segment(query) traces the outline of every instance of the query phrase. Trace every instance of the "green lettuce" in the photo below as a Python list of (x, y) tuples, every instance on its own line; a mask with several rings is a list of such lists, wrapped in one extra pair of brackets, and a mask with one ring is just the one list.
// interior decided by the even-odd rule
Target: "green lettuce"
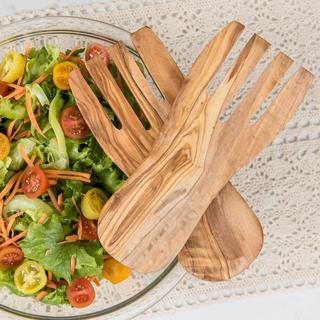
[(14, 282), (13, 277), (14, 279), (14, 270), (12, 269), (0, 269), (0, 287), (4, 286), (8, 288), (11, 292), (19, 296), (27, 296), (18, 290), (15, 285)]
[(62, 285), (63, 286), (60, 286), (46, 295), (41, 301), (42, 303), (56, 305), (63, 304), (67, 304), (69, 303), (67, 298), (66, 295), (66, 286)]
[[(60, 165), (59, 169), (64, 169), (68, 167), (69, 165), (69, 161), (64, 134), (59, 122), (59, 119), (61, 111), (64, 105), (64, 101), (59, 91), (58, 90), (55, 97), (52, 101), (49, 108), (49, 122), (55, 134), (57, 143), (57, 151), (59, 155), (60, 163)], [(62, 162), (63, 165), (61, 165)]]
[(27, 111), (25, 105), (20, 102), (21, 101), (16, 101), (5, 99), (4, 98), (0, 96), (0, 117), (6, 118), (12, 120), (20, 120), (24, 119), (27, 115)]
[(0, 160), (0, 189), (2, 189), (5, 185), (7, 181), (6, 181), (8, 173), (9, 173), (8, 168), (10, 165), (12, 161), (13, 160), (9, 157), (7, 157), (3, 160)]
[(53, 68), (59, 61), (59, 55), (60, 51), (58, 47), (52, 45), (48, 45), (40, 49), (32, 48), (29, 53), (28, 62), (27, 60), (23, 84), (27, 84), (32, 82), (46, 72), (47, 73), (51, 72)]
[(26, 87), (29, 91), (30, 93), (32, 98), (36, 97), (42, 106), (47, 105), (51, 104), (50, 103), (48, 98), (44, 91), (40, 85), (36, 83), (34, 83), (32, 84), (26, 85)]
[(75, 272), (75, 276), (89, 276), (98, 275), (101, 273), (103, 265), (103, 250), (100, 244), (96, 241), (79, 241), (71, 243), (58, 243), (64, 240), (65, 235), (63, 227), (59, 219), (60, 217), (53, 215), (45, 224), (31, 224), (29, 228), (26, 236), (19, 244), (24, 253), (25, 257), (37, 261), (47, 270), (52, 272), (56, 279), (64, 279), (71, 283), (70, 264), (70, 260), (71, 256), (74, 256), (76, 261)]
[(18, 150), (18, 146), (21, 146), (25, 153), (29, 156), (31, 155), (33, 151), (36, 144), (32, 139), (26, 138), (22, 138), (11, 145), (11, 149), (9, 155), (9, 156), (12, 160), (9, 167), (10, 170), (17, 171), (21, 169), (24, 166), (25, 162)]

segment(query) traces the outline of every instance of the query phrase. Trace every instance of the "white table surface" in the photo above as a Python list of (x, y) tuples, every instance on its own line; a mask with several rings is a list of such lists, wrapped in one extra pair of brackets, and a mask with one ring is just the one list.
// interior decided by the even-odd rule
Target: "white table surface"
[[(305, 289), (298, 291), (293, 291), (273, 294), (257, 297), (240, 299), (240, 300), (209, 305), (201, 308), (184, 310), (169, 316), (159, 316), (154, 319), (161, 320), (167, 319), (182, 320), (189, 320), (193, 319), (210, 320), (216, 319), (229, 320), (237, 318), (237, 320), (316, 320), (320, 319), (320, 288), (318, 289)], [(40, 9), (54, 8), (73, 5), (86, 4), (94, 2), (89, 0), (0, 0), (0, 16), (11, 15), (25, 11), (30, 11)], [(109, 2), (109, 0), (101, 0), (98, 2)]]

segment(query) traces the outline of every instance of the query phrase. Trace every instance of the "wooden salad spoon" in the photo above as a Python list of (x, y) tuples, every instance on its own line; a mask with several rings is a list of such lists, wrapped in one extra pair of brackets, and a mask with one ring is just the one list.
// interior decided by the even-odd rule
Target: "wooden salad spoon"
[(209, 43), (198, 58), (188, 74), (166, 122), (149, 155), (127, 181), (109, 200), (103, 208), (99, 221), (98, 231), (101, 242), (107, 251), (116, 259), (136, 270), (142, 272), (158, 271), (172, 261), (182, 248), (211, 202), (232, 176), (266, 147), (285, 125), (304, 98), (313, 78), (312, 74), (303, 68), (299, 69), (290, 79), (267, 110), (255, 124), (250, 124), (250, 119), (292, 63), (291, 59), (281, 53), (275, 57), (228, 120), (224, 123), (217, 122), (221, 113), (229, 103), (259, 60), (266, 47), (258, 36), (253, 36), (242, 51), (233, 66), (213, 93), (208, 98), (206, 92), (211, 80), (225, 58), (226, 48), (230, 46), (230, 39), (234, 44), (237, 34), (244, 28), (238, 22), (232, 22)]
[[(205, 214), (198, 224), (188, 241), (178, 255), (178, 260), (187, 271), (200, 279), (214, 281), (230, 279), (245, 270), (255, 260), (262, 248), (263, 242), (263, 233), (261, 225), (257, 217), (243, 198), (229, 181), (209, 206)], [(172, 105), (182, 86), (184, 80), (184, 76), (158, 36), (148, 27), (144, 27), (130, 34), (132, 41), (143, 62), (152, 78), (165, 99)]]

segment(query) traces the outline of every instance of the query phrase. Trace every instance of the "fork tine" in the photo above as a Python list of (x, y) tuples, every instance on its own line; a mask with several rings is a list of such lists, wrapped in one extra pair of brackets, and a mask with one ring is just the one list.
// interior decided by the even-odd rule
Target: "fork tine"
[[(136, 143), (132, 137), (122, 130), (117, 129), (111, 122), (97, 98), (81, 74), (80, 72), (75, 71), (70, 73), (69, 80), (70, 85), (80, 111), (93, 134), (104, 151), (117, 165), (125, 174), (130, 175), (143, 160), (149, 150), (143, 149), (143, 147)], [(119, 148), (118, 145), (126, 145), (126, 148)]]
[(311, 85), (314, 78), (313, 74), (301, 66), (289, 80), (270, 106), (256, 123), (251, 126), (251, 131), (255, 132), (255, 141), (254, 146), (259, 146), (259, 150), (256, 151), (254, 148), (251, 148), (252, 157), (254, 157), (258, 151), (271, 143), (276, 136), (285, 126), (299, 106), (303, 101), (305, 96)]
[(276, 55), (276, 56), (263, 72), (257, 81), (237, 107), (231, 116), (228, 122), (235, 121), (240, 115), (245, 118), (249, 120), (263, 102), (268, 96), (275, 86), (281, 79), (285, 74), (294, 61), (283, 53), (281, 52)]
[[(222, 103), (219, 116), (221, 115), (235, 94), (253, 70), (263, 55), (270, 46), (268, 42), (256, 34), (254, 34), (247, 43), (241, 52), (233, 66), (228, 72), (217, 88), (209, 99), (216, 100), (218, 96), (223, 96), (224, 101)], [(221, 89), (225, 92), (228, 87), (227, 92), (221, 95)]]
[(122, 130), (125, 130), (132, 139), (136, 141), (136, 143), (145, 147), (145, 149), (150, 150), (154, 139), (147, 133), (134, 111), (130, 105), (105, 64), (99, 56), (95, 56), (94, 58), (86, 62), (87, 69), (107, 102), (108, 102), (120, 121), (122, 126)]
[[(79, 71), (74, 71), (70, 73), (69, 79), (69, 83), (73, 94), (77, 102), (77, 105), (81, 113), (86, 120), (87, 124), (95, 137), (96, 137), (100, 145), (106, 154), (110, 154), (110, 140), (117, 134), (116, 129), (104, 111), (99, 101)], [(86, 107), (89, 105), (93, 107), (89, 109)], [(88, 92), (88, 94), (84, 95), (83, 92)], [(104, 130), (100, 130), (100, 128), (104, 128)], [(91, 116), (88, 115), (90, 112)]]
[(151, 129), (148, 131), (156, 138), (159, 134), (159, 132), (164, 120), (167, 116), (169, 107), (163, 105), (164, 103), (169, 104), (165, 100), (162, 104), (153, 93), (147, 80), (142, 73), (133, 57), (130, 54), (128, 50), (123, 43), (118, 43), (108, 49), (109, 54), (129, 88), (145, 115), (151, 125)]

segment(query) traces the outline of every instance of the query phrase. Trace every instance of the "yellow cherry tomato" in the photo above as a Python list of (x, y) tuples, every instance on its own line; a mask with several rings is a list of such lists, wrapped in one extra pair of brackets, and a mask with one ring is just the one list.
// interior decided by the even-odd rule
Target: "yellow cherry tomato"
[(103, 277), (109, 281), (113, 284), (116, 284), (121, 282), (127, 279), (131, 274), (131, 269), (122, 264), (113, 258), (111, 257), (104, 261), (104, 264), (102, 273)]
[(8, 54), (3, 60), (0, 65), (0, 80), (8, 83), (12, 83), (20, 78), (23, 74), (25, 69), (26, 61), (26, 57), (17, 52), (13, 51), (12, 51), (8, 53)]
[(58, 64), (54, 67), (53, 72), (53, 79), (54, 83), (58, 89), (62, 90), (66, 90), (70, 89), (69, 81), (68, 80), (69, 75), (73, 70), (77, 70), (80, 71), (79, 67), (76, 64), (69, 61), (65, 61)]
[(81, 201), (81, 209), (82, 213), (87, 219), (92, 220), (96, 220), (99, 218), (101, 210), (106, 202), (108, 198), (105, 193), (101, 190), (97, 188), (92, 188), (85, 194)]
[(25, 294), (33, 294), (42, 289), (46, 285), (47, 281), (47, 277), (44, 268), (38, 263), (34, 261), (26, 261), (16, 269), (14, 275), (14, 283), (18, 290)]
[(10, 151), (10, 142), (8, 138), (4, 134), (0, 133), (0, 160), (4, 160), (8, 155)]

